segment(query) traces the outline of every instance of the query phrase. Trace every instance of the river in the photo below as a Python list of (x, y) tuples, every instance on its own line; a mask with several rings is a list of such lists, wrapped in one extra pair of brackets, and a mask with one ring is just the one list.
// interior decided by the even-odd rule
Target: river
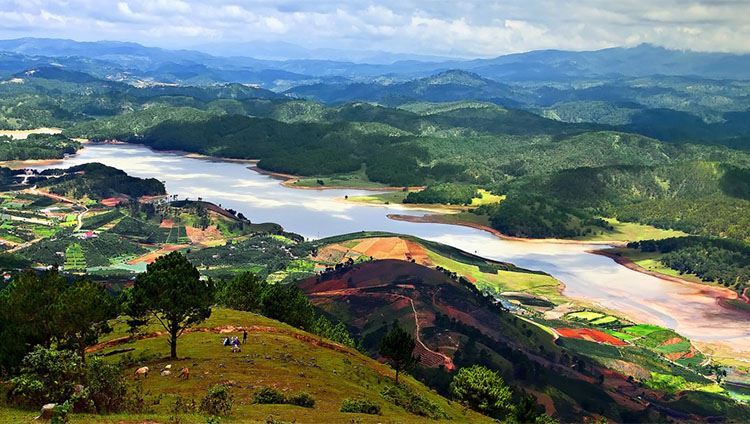
[(420, 215), (424, 213), (401, 205), (376, 206), (346, 202), (342, 198), (372, 193), (359, 190), (342, 189), (326, 190), (306, 190), (289, 188), (281, 185), (279, 180), (250, 170), (247, 163), (202, 158), (171, 152), (157, 152), (143, 146), (118, 144), (89, 144), (77, 154), (60, 161), (34, 165), (36, 169), (71, 166), (89, 162), (98, 162), (122, 169), (132, 176), (157, 178), (165, 183), (167, 191), (182, 198), (201, 198), (241, 212), (253, 222), (277, 222), (287, 230), (311, 239), (364, 230), (377, 230), (408, 234), (447, 244), (484, 257), (513, 263), (521, 267), (545, 271), (565, 284), (564, 295), (615, 310), (635, 321), (656, 324), (671, 328), (701, 344), (720, 344), (725, 349), (750, 357), (750, 328), (741, 314), (720, 307), (713, 296), (700, 285), (666, 281), (625, 268), (609, 258), (586, 252), (603, 247), (595, 245), (516, 241), (500, 239), (484, 231), (460, 226), (429, 223), (413, 223), (388, 219), (387, 214)]

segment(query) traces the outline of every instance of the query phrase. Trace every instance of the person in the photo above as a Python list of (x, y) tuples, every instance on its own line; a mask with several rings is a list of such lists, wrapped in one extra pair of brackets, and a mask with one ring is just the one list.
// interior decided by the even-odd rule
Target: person
[(248, 334), (246, 330), (243, 330), (243, 339), (242, 344), (246, 344), (247, 342), (247, 340)]
[(239, 338), (235, 336), (232, 341), (232, 346), (231, 351), (234, 353), (239, 352), (241, 351)]
[(229, 337), (225, 337), (223, 341), (223, 346), (230, 346), (230, 341)]

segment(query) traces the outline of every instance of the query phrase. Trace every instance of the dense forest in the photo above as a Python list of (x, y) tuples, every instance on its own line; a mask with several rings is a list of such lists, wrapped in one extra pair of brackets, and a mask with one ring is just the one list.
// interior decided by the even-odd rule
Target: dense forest
[(166, 193), (163, 183), (153, 178), (145, 179), (129, 176), (124, 171), (98, 163), (88, 163), (65, 169), (51, 169), (43, 171), (35, 178), (35, 182), (38, 186), (47, 188), (50, 192), (74, 198), (81, 198), (85, 196), (94, 199), (100, 199), (113, 196), (124, 195), (135, 198), (150, 195), (162, 195)]
[(30, 134), (27, 139), (17, 140), (7, 136), (0, 136), (0, 161), (39, 159), (56, 159), (63, 158), (65, 154), (74, 154), (81, 146), (80, 142), (68, 138), (59, 134)]
[[(741, 86), (702, 82), (694, 87), (701, 92), (719, 91), (732, 100), (733, 107), (702, 102), (699, 109), (654, 112), (689, 96), (686, 80), (638, 80), (647, 89), (635, 88), (636, 80), (614, 82), (572, 93), (565, 89), (537, 89), (541, 104), (523, 111), (521, 104), (534, 97), (517, 86), (510, 87), (466, 72), (446, 72), (410, 83), (392, 85), (387, 90), (418, 93), (422, 90), (436, 90), (432, 98), (387, 97), (395, 107), (359, 102), (332, 105), (291, 98), (261, 89), (234, 84), (205, 87), (135, 87), (122, 83), (102, 80), (71, 71), (43, 69), (23, 77), (25, 84), (4, 84), (0, 90), (19, 107), (0, 108), (0, 113), (12, 126), (65, 125), (65, 136), (100, 140), (117, 139), (145, 144), (158, 149), (176, 149), (222, 157), (260, 159), (260, 168), (311, 177), (361, 172), (370, 180), (394, 186), (428, 186), (425, 191), (408, 195), (406, 202), (467, 204), (478, 187), (508, 197), (502, 205), (483, 209), (496, 229), (530, 237), (570, 237), (605, 231), (609, 228), (599, 217), (609, 217), (704, 235), (748, 239), (750, 153), (716, 144), (741, 147), (742, 116)], [(689, 113), (707, 120), (726, 117), (721, 129), (684, 124), (677, 118)], [(605, 102), (611, 115), (627, 110), (626, 117), (597, 119), (583, 113)], [(654, 122), (657, 116), (682, 127), (682, 135), (666, 137)], [(479, 98), (477, 90), (490, 89), (500, 97), (516, 99), (514, 104)], [(564, 104), (564, 118), (553, 107)], [(532, 210), (537, 215), (532, 224), (526, 217)], [(39, 115), (24, 112), (23, 107), (37, 110)], [(460, 101), (449, 101), (451, 89)], [(719, 138), (705, 139), (714, 132)]]
[(703, 280), (709, 282), (717, 282), (741, 292), (750, 285), (750, 244), (733, 240), (691, 236), (658, 240), (650, 240), (630, 243), (628, 247), (638, 249), (644, 252), (658, 252), (664, 254), (659, 258), (663, 264), (682, 273), (695, 274)]

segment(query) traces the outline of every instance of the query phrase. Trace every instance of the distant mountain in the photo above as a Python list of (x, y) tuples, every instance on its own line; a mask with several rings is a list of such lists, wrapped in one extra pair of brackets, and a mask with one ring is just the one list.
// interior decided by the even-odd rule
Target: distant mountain
[(502, 56), (492, 59), (482, 59), (466, 62), (463, 67), (486, 77), (519, 80), (545, 80), (565, 78), (616, 76), (645, 76), (654, 75), (693, 76), (707, 78), (732, 79), (750, 79), (750, 55), (743, 55), (723, 53), (707, 53), (690, 51), (672, 50), (648, 44), (642, 44), (631, 48), (618, 47), (592, 51), (575, 52), (555, 50), (543, 50)]
[(318, 84), (294, 87), (285, 93), (299, 97), (310, 98), (329, 103), (337, 103), (355, 101), (371, 101), (393, 106), (416, 101), (437, 102), (446, 102), (461, 101), (466, 99), (487, 101), (498, 104), (512, 106), (519, 104), (519, 95), (514, 88), (496, 81), (484, 78), (477, 74), (460, 70), (449, 70), (427, 77), (400, 83), (384, 83), (380, 82), (333, 84)]
[[(345, 81), (350, 83), (403, 82), (451, 70), (471, 72), (481, 77), (506, 82), (537, 81), (560, 81), (660, 75), (723, 79), (750, 80), (750, 55), (671, 50), (646, 44), (630, 48), (619, 47), (593, 51), (576, 52), (555, 50), (543, 50), (502, 56), (490, 59), (453, 60), (437, 57), (362, 51), (356, 54), (334, 50), (308, 50), (290, 44), (275, 54), (270, 43), (242, 43), (233, 48), (215, 50), (228, 56), (219, 56), (192, 50), (171, 50), (145, 46), (135, 43), (107, 41), (85, 42), (57, 39), (22, 38), (10, 40), (0, 40), (0, 51), (9, 63), (0, 63), (0, 73), (21, 61), (27, 64), (11, 73), (43, 64), (60, 63), (102, 78), (134, 81), (140, 79), (183, 84), (204, 84), (234, 82), (256, 84), (280, 90), (296, 85)], [(277, 60), (285, 48), (291, 56), (301, 59)], [(253, 53), (272, 60), (247, 57)], [(348, 57), (350, 60), (330, 60), (337, 57)]]
[(93, 76), (83, 72), (68, 69), (58, 66), (45, 66), (29, 69), (15, 74), (14, 78), (36, 78), (57, 80), (62, 82), (85, 83), (99, 82), (101, 80)]

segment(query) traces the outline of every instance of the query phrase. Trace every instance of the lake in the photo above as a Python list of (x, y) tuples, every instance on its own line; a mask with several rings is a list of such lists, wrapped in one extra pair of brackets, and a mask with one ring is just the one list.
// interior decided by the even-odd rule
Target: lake
[(628, 269), (603, 256), (587, 253), (588, 250), (601, 249), (602, 245), (568, 244), (503, 240), (481, 230), (459, 226), (429, 223), (413, 223), (388, 219), (387, 214), (421, 215), (425, 212), (408, 208), (402, 205), (369, 205), (346, 202), (344, 196), (364, 195), (372, 192), (345, 189), (317, 190), (294, 189), (281, 185), (279, 180), (250, 170), (247, 163), (203, 158), (172, 152), (157, 152), (143, 146), (120, 144), (88, 144), (79, 153), (62, 160), (33, 167), (37, 169), (72, 166), (89, 162), (98, 162), (122, 169), (132, 176), (157, 178), (165, 183), (167, 191), (182, 198), (203, 199), (241, 212), (253, 222), (276, 222), (289, 231), (313, 238), (366, 230), (376, 230), (408, 234), (450, 245), (487, 258), (514, 263), (521, 267), (545, 271), (565, 283), (564, 295), (615, 310), (635, 321), (656, 324), (671, 328), (697, 342), (719, 344), (736, 352), (750, 353), (750, 331), (743, 314), (720, 307), (710, 289), (705, 286), (667, 281)]

